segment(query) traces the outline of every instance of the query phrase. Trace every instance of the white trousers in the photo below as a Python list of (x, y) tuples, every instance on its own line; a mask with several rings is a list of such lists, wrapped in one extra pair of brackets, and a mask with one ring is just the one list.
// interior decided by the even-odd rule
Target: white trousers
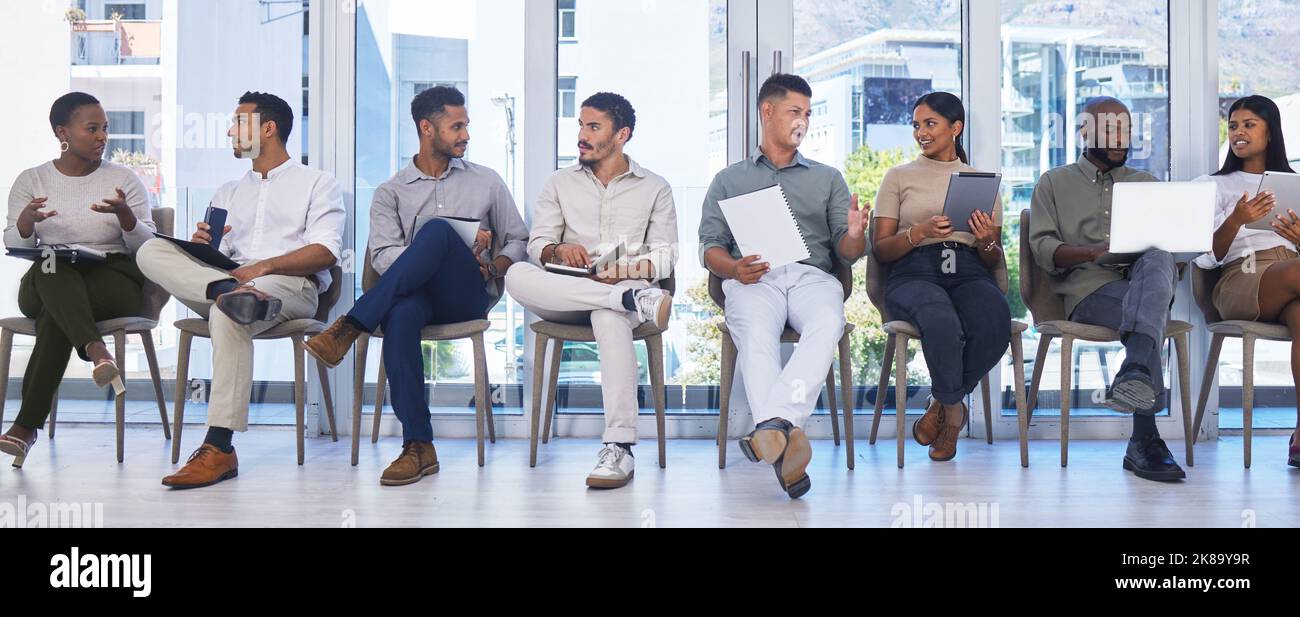
[[(773, 270), (753, 285), (745, 285), (735, 280), (724, 280), (723, 289), (726, 296), (725, 319), (738, 350), (738, 364), (755, 424), (779, 417), (801, 428), (812, 414), (846, 324), (842, 285), (837, 278), (820, 269), (802, 264), (794, 264)], [(782, 368), (780, 336), (787, 324), (801, 334), (801, 340), (787, 364)]]
[(604, 443), (637, 443), (637, 424), (640, 408), (637, 396), (639, 370), (631, 332), (643, 323), (637, 313), (626, 311), (622, 301), (623, 294), (630, 289), (638, 290), (650, 287), (649, 282), (631, 281), (612, 286), (588, 279), (550, 273), (532, 263), (519, 263), (511, 266), (506, 278), (506, 288), (510, 296), (543, 320), (576, 325), (591, 325), (596, 339), (600, 361), (601, 385), (606, 428), (602, 438)]

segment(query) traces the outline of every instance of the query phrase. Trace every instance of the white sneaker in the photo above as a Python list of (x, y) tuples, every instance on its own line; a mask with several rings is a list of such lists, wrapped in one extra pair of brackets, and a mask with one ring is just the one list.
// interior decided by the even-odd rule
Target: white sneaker
[(638, 315), (643, 322), (652, 322), (659, 330), (666, 330), (671, 314), (673, 296), (660, 288), (649, 288), (635, 292), (634, 297)]
[(623, 487), (631, 480), (634, 474), (634, 458), (630, 452), (615, 444), (606, 444), (600, 453), (598, 465), (588, 477), (586, 483), (588, 487), (603, 489), (614, 489)]

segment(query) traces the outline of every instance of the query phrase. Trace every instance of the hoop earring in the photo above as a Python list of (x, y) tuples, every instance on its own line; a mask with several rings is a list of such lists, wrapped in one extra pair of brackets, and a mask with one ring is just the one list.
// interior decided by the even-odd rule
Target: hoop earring
[(61, 141), (61, 147), (60, 149), (61, 153), (65, 153), (69, 151), (70, 147), (70, 146), (69, 142), (65, 141)]

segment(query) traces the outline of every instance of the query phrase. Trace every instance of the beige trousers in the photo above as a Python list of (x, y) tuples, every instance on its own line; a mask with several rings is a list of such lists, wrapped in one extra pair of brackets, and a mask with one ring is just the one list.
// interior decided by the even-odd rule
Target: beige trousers
[(282, 311), (276, 320), (259, 322), (247, 326), (236, 323), (219, 310), (212, 310), (213, 302), (206, 297), (208, 286), (215, 282), (230, 279), (229, 273), (203, 264), (172, 243), (161, 239), (153, 239), (140, 248), (136, 257), (139, 268), (144, 274), (202, 317), (209, 320), (213, 353), (212, 385), (208, 405), (208, 425), (242, 432), (247, 431), (253, 372), (253, 337), (278, 325), (292, 320), (313, 318), (317, 309), (318, 291), (314, 278), (276, 275), (256, 279), (252, 282), (254, 287), (282, 301)]

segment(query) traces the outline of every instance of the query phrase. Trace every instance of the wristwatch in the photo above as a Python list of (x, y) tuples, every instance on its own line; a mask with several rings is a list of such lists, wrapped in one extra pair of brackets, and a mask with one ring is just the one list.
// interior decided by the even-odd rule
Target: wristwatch
[(500, 278), (500, 274), (495, 261), (488, 261), (486, 267), (488, 272), (492, 279)]

